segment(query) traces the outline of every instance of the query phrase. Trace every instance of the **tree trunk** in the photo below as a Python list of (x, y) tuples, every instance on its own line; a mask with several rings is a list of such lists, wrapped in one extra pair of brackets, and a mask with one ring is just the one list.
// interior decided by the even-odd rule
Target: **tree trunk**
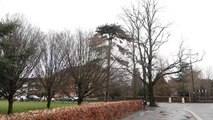
[(80, 96), (77, 101), (79, 106), (80, 104), (81, 106), (81, 104), (83, 100)]
[(135, 69), (134, 67), (132, 80), (133, 82), (133, 96), (135, 99), (137, 95), (135, 94), (137, 94), (136, 91), (137, 93), (136, 88), (136, 76)]
[(13, 102), (13, 97), (9, 97), (8, 100), (8, 110), (7, 114), (9, 115), (13, 113), (13, 104), (14, 100)]
[(82, 96), (83, 91), (83, 87), (81, 81), (78, 83), (78, 97), (77, 101), (78, 105), (81, 105), (83, 98), (82, 99), (83, 94)]
[(48, 97), (47, 100), (47, 108), (50, 109), (51, 103), (51, 97)]
[(144, 82), (143, 84), (144, 94), (144, 100), (147, 104), (147, 86)]
[(51, 90), (48, 90), (47, 97), (47, 108), (49, 109), (51, 105), (51, 101), (52, 95)]
[(148, 90), (149, 94), (149, 99), (150, 103), (149, 106), (156, 106), (154, 95), (154, 86), (153, 85), (149, 85), (148, 88), (149, 92)]
[(106, 91), (105, 98), (105, 102), (107, 102), (109, 98), (109, 86), (110, 76), (111, 70), (110, 72), (111, 65), (110, 67), (111, 59), (111, 53), (112, 39), (110, 39), (109, 42), (108, 50), (107, 63), (107, 78)]
[[(135, 55), (135, 39), (133, 39), (133, 43), (132, 41), (133, 45), (132, 44), (133, 52), (132, 56), (133, 64), (133, 80), (132, 78), (133, 82), (133, 97), (136, 98), (136, 68)], [(134, 37), (132, 34), (132, 38), (135, 38)]]

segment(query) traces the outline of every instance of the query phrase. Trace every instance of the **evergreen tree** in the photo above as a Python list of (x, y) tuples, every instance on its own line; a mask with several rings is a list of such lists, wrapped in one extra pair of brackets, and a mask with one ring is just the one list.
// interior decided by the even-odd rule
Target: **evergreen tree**
[(14, 99), (17, 94), (17, 92), (22, 86), (22, 85), (26, 83), (28, 78), (39, 59), (39, 55), (37, 51), (37, 47), (39, 43), (39, 40), (43, 39), (42, 38), (42, 36), (39, 30), (34, 28), (18, 16), (13, 16), (10, 18), (6, 18), (6, 20), (2, 22), (0, 29), (1, 32), (0, 45), (0, 95), (4, 97), (8, 100), (8, 114), (11, 114), (13, 110), (13, 102), (16, 100)]

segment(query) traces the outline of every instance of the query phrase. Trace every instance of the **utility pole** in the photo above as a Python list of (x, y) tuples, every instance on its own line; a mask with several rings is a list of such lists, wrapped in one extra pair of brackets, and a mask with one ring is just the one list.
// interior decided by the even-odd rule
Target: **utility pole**
[(193, 102), (197, 101), (195, 99), (195, 92), (194, 81), (194, 77), (192, 65), (191, 60), (190, 61), (190, 67), (191, 73), (192, 87), (192, 93), (193, 91), (192, 96), (192, 101), (193, 99), (192, 103)]

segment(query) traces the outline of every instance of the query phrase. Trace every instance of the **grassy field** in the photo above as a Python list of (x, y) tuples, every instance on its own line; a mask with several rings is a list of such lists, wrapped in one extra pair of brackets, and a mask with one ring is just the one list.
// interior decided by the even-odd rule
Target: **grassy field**
[[(26, 102), (21, 102), (15, 101), (13, 107), (13, 113), (21, 112), (25, 112), (30, 110), (34, 110), (45, 109), (46, 107), (47, 102), (30, 101)], [(78, 104), (75, 102), (59, 102), (55, 101), (57, 102), (52, 102), (51, 104), (51, 108), (61, 107), (70, 106), (74, 106)], [(0, 114), (4, 114), (7, 113), (8, 104), (7, 101), (3, 100), (1, 100), (0, 103)]]

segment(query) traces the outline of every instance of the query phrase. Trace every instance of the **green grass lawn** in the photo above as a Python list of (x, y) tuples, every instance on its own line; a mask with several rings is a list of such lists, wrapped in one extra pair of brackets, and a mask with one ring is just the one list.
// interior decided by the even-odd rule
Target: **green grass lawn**
[[(47, 102), (33, 101), (23, 102), (15, 101), (13, 105), (13, 113), (21, 112), (25, 112), (31, 110), (33, 110), (46, 109), (46, 106)], [(63, 107), (68, 106), (74, 106), (78, 104), (75, 102), (60, 102), (56, 101), (51, 103), (51, 108)], [(4, 100), (0, 100), (0, 114), (4, 114), (7, 113), (8, 103), (8, 102)]]

